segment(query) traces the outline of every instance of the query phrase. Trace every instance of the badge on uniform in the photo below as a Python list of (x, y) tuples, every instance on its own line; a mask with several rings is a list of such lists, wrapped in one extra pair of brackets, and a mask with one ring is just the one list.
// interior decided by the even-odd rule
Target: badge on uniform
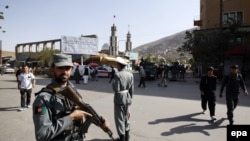
[(38, 115), (44, 115), (46, 113), (47, 109), (45, 105), (41, 104), (35, 107), (35, 114)]

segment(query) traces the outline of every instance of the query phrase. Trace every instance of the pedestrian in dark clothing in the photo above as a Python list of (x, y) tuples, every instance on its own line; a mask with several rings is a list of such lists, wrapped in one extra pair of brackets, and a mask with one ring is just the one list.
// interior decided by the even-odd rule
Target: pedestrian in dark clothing
[(115, 74), (115, 71), (113, 66), (111, 66), (112, 70), (111, 72), (111, 76), (109, 82), (110, 84), (114, 78)]
[(98, 78), (98, 71), (96, 67), (93, 68), (92, 77), (92, 81), (98, 81), (97, 76)]
[(157, 78), (161, 78), (161, 73), (163, 69), (163, 68), (164, 67), (161, 66), (157, 67)]
[(81, 74), (80, 76), (79, 66), (76, 66), (76, 68), (74, 74), (75, 82), (76, 84), (80, 84), (80, 80)]
[(232, 125), (234, 121), (233, 118), (233, 112), (236, 107), (238, 103), (238, 98), (240, 91), (240, 87), (243, 89), (245, 97), (246, 96), (248, 95), (248, 90), (247, 92), (246, 86), (241, 74), (238, 73), (238, 65), (232, 65), (229, 74), (225, 76), (222, 82), (220, 93), (220, 97), (223, 97), (223, 92), (225, 85), (226, 87), (226, 97), (227, 111), (227, 115), (229, 122), (230, 125)]
[(207, 70), (207, 75), (202, 76), (200, 83), (200, 86), (199, 86), (201, 94), (201, 105), (204, 114), (207, 109), (207, 103), (210, 113), (211, 120), (216, 120), (215, 115), (216, 97), (215, 93), (216, 89), (217, 78), (213, 73), (214, 68), (211, 65)]
[(161, 72), (160, 78), (160, 82), (157, 84), (159, 87), (162, 86), (167, 87), (168, 71), (168, 69), (167, 68), (163, 68)]
[(145, 83), (146, 75), (145, 71), (143, 67), (144, 66), (140, 66), (139, 74), (140, 76), (140, 82), (138, 86), (139, 87), (141, 87), (142, 84), (145, 89), (146, 87)]
[(246, 71), (244, 67), (242, 67), (241, 72), (243, 80), (245, 81), (246, 75)]
[(19, 66), (17, 71), (16, 72), (16, 77), (18, 83), (18, 77), (22, 72), (22, 68), (23, 67)]
[(186, 69), (183, 64), (182, 66), (181, 64), (180, 69), (180, 79), (183, 79), (184, 81), (185, 77)]
[(90, 70), (89, 66), (85, 66), (83, 76), (83, 81), (85, 85), (88, 83), (89, 78), (90, 74)]

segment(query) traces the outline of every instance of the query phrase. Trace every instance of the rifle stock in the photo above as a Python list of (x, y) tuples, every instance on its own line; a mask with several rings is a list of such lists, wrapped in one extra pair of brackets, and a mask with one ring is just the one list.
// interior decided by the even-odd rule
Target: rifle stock
[[(89, 113), (92, 114), (92, 117), (86, 117), (86, 120), (83, 125), (82, 130), (83, 133), (87, 133), (89, 126), (93, 123), (98, 126), (101, 127), (102, 127), (103, 123), (104, 123), (104, 119), (100, 116), (97, 113), (89, 104), (83, 102), (81, 98), (77, 92), (70, 86), (67, 86), (63, 91), (59, 92), (68, 99), (78, 106), (79, 106), (80, 109)], [(112, 140), (115, 140), (112, 135), (114, 134), (112, 132), (108, 127), (104, 129), (102, 128), (109, 136)]]

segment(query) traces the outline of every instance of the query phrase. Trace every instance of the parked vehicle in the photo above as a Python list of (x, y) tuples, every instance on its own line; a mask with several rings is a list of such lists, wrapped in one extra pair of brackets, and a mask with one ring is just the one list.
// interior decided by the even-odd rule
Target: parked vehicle
[(5, 67), (4, 69), (4, 73), (15, 73), (15, 69), (10, 67)]
[(154, 63), (148, 62), (146, 62), (142, 64), (143, 67), (146, 73), (146, 77), (147, 79), (151, 79), (155, 80), (157, 77), (157, 65)]
[(97, 73), (98, 77), (110, 77), (111, 76), (112, 68), (107, 66), (99, 66), (97, 67), (98, 75)]

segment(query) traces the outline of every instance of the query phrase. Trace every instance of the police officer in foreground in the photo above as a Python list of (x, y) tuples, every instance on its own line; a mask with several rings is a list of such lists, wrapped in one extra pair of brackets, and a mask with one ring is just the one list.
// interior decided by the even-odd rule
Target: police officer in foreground
[[(35, 134), (36, 140), (43, 141), (53, 141), (57, 140), (64, 141), (83, 141), (84, 136), (80, 129), (82, 126), (84, 116), (92, 116), (91, 114), (73, 107), (76, 105), (59, 93), (52, 91), (53, 93), (49, 90), (44, 90), (36, 94), (36, 98), (33, 104), (33, 120), (35, 128)], [(53, 63), (51, 67), (51, 72), (53, 76), (52, 82), (48, 86), (62, 90), (67, 86), (70, 85), (75, 89), (72, 83), (69, 82), (69, 80), (73, 65), (71, 56), (63, 54), (54, 54), (53, 57)], [(109, 127), (108, 122), (104, 119), (105, 120), (103, 124), (104, 127)]]
[(223, 81), (222, 82), (220, 93), (220, 97), (222, 98), (223, 96), (223, 92), (225, 85), (226, 87), (226, 97), (227, 111), (227, 115), (229, 122), (230, 125), (233, 125), (234, 120), (233, 119), (233, 112), (236, 107), (238, 103), (238, 99), (240, 92), (240, 87), (243, 89), (245, 97), (246, 96), (248, 95), (248, 92), (244, 81), (241, 74), (238, 73), (238, 65), (232, 65), (230, 68), (230, 73), (224, 77)]

